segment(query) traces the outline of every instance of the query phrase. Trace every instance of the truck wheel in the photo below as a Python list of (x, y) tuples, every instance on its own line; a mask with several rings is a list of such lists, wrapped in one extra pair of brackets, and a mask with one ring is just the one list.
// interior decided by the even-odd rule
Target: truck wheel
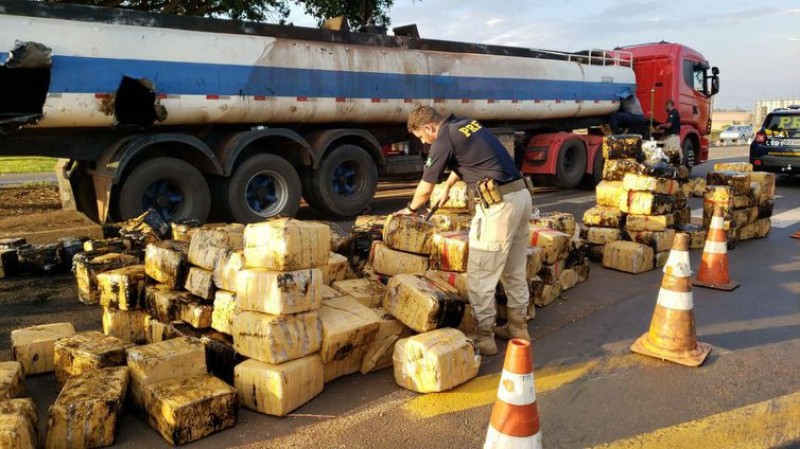
[(689, 173), (691, 173), (692, 168), (695, 164), (696, 160), (696, 156), (693, 141), (687, 137), (684, 141), (682, 148), (684, 159), (684, 165), (689, 169)]
[(286, 160), (278, 156), (270, 154), (258, 154), (248, 158), (237, 167), (225, 187), (222, 197), (226, 199), (228, 204), (228, 209), (233, 220), (240, 223), (248, 223), (257, 222), (277, 215), (294, 216), (299, 209), (301, 190), (300, 179), (294, 166)]
[(347, 144), (334, 149), (322, 159), (318, 170), (312, 173), (306, 196), (310, 203), (316, 207), (343, 217), (358, 215), (373, 198), (377, 186), (378, 174), (377, 168), (371, 156), (361, 147)]
[(554, 182), (557, 187), (566, 188), (573, 188), (577, 187), (583, 178), (586, 172), (587, 162), (587, 154), (583, 143), (576, 139), (569, 139), (561, 146), (556, 163), (556, 170)]
[(593, 173), (590, 175), (586, 175), (584, 181), (584, 185), (588, 188), (592, 189), (598, 184), (603, 181), (603, 170), (605, 161), (602, 154), (602, 150), (598, 150), (595, 156), (593, 164)]
[(138, 165), (126, 176), (118, 190), (117, 201), (120, 218), (124, 220), (136, 217), (149, 208), (155, 208), (167, 221), (192, 218), (205, 221), (209, 213), (211, 201), (209, 188), (203, 175), (192, 165), (182, 160), (166, 157), (161, 157), (145, 161)]

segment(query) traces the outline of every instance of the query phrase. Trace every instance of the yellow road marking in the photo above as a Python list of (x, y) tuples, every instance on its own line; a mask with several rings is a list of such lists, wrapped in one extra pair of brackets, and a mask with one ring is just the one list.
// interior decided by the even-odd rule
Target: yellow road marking
[[(404, 405), (404, 409), (411, 414), (423, 418), (428, 418), (444, 414), (461, 411), (491, 404), (495, 401), (500, 378), (500, 374), (493, 374), (476, 378), (452, 390), (441, 393), (434, 393), (415, 397)], [(540, 369), (536, 369), (534, 373), (536, 392), (540, 394), (555, 389), (584, 377), (599, 377), (611, 374), (617, 374), (636, 364), (647, 363), (645, 358), (632, 354), (622, 354), (609, 356), (576, 363), (562, 362), (544, 366)]]
[(647, 449), (716, 448), (735, 449), (740, 448), (745, 449), (774, 447), (800, 440), (800, 392), (784, 396), (666, 428), (597, 447), (594, 449), (624, 449), (628, 448)]

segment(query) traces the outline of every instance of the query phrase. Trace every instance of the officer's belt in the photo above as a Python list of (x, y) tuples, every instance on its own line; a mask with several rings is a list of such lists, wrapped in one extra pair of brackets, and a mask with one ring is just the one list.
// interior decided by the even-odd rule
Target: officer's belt
[(527, 188), (523, 179), (517, 179), (519, 180), (512, 181), (501, 185), (497, 188), (502, 195), (504, 195), (519, 191)]

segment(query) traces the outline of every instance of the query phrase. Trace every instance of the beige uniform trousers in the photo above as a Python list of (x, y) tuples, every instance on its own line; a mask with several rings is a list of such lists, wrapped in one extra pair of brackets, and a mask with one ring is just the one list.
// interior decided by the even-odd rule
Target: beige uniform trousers
[(504, 195), (504, 201), (486, 208), (479, 204), (471, 224), (469, 239), (469, 253), (467, 273), (469, 300), (479, 327), (490, 327), (494, 324), (496, 315), (495, 294), (498, 281), (501, 281), (508, 298), (508, 308), (527, 308), (529, 301), (529, 290), (526, 276), (527, 252), (532, 204), (531, 193), (526, 189)]

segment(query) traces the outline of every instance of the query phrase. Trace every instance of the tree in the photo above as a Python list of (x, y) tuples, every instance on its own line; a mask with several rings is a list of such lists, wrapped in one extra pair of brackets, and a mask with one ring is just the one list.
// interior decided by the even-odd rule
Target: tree
[(321, 22), (328, 18), (344, 15), (355, 28), (365, 25), (371, 21), (378, 25), (385, 26), (391, 23), (387, 13), (395, 0), (255, 0), (251, 1), (245, 0), (42, 0), (51, 3), (67, 3), (132, 9), (142, 11), (172, 14), (211, 17), (222, 17), (240, 20), (265, 21), (284, 23), (289, 14), (291, 5), (295, 4), (304, 8), (306, 13), (316, 18)]

